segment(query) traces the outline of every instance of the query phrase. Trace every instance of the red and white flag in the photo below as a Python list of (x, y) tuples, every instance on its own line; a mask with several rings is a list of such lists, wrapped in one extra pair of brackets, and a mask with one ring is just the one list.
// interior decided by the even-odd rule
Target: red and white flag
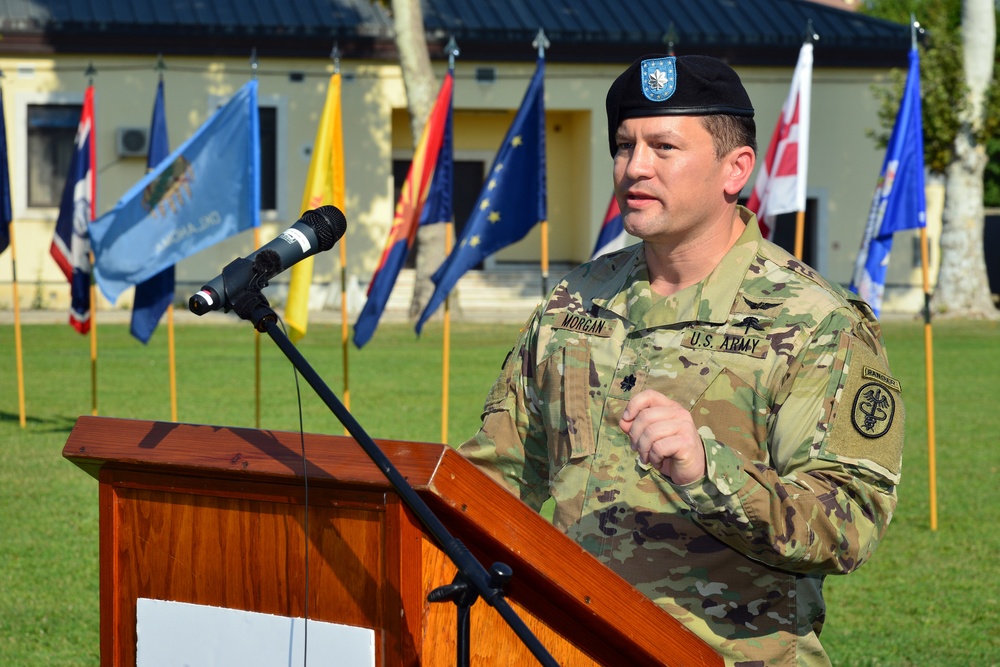
[(776, 215), (805, 210), (808, 156), (809, 125), (811, 93), (811, 77), (813, 62), (813, 44), (809, 39), (801, 48), (788, 97), (785, 102), (767, 150), (764, 163), (760, 169), (747, 208), (756, 213), (762, 234), (767, 239), (773, 239)]

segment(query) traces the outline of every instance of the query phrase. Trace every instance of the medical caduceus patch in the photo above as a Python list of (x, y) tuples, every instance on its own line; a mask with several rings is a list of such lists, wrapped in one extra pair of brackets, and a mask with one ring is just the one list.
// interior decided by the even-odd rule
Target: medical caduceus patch
[(852, 422), (856, 430), (862, 435), (869, 438), (877, 438), (883, 436), (889, 429), (892, 423), (895, 412), (895, 400), (892, 394), (882, 385), (874, 382), (870, 382), (862, 386), (858, 391), (854, 400), (852, 414)]

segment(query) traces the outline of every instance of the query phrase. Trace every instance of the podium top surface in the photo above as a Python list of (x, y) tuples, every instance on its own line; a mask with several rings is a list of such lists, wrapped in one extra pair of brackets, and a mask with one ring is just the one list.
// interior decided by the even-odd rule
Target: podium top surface
[[(483, 562), (503, 562), (514, 568), (518, 585), (507, 588), (508, 596), (535, 614), (563, 625), (567, 636), (583, 636), (590, 646), (582, 647), (606, 664), (701, 666), (722, 666), (722, 658), (680, 623), (447, 445), (381, 439), (377, 445), (454, 537), (462, 541)], [(305, 440), (309, 485), (365, 489), (393, 493), (392, 485), (355, 440), (349, 437), (177, 423), (81, 416), (63, 448), (63, 456), (99, 480), (102, 470), (119, 470), (257, 482), (299, 483), (303, 475), (301, 437)]]

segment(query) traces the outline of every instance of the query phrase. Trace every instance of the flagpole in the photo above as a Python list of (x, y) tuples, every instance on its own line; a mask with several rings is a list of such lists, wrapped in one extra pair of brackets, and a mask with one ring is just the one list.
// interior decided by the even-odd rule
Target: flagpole
[[(19, 421), (21, 428), (26, 428), (25, 394), (24, 388), (23, 355), (16, 261), (16, 242), (14, 225), (12, 219), (6, 220), (9, 247), (11, 252), (12, 293), (14, 317), (16, 370), (17, 374)], [(0, 128), (5, 133), (0, 138), (3, 148), (3, 176), (7, 194), (4, 211), (0, 215), (7, 218), (13, 218), (10, 214), (9, 179), (9, 167), (6, 138), (6, 123), (2, 103), (2, 87), (0, 87)], [(5, 77), (1, 69), (0, 70), (0, 81)]]
[[(98, 416), (98, 401), (97, 360), (98, 349), (97, 330), (97, 293), (94, 272), (95, 259), (93, 251), (89, 250), (88, 256), (91, 269), (90, 274), (89, 294), (90, 304), (90, 328), (91, 383), (92, 393), (92, 416)], [(93, 77), (97, 72), (92, 63), (90, 63), (85, 73), (89, 76), (88, 88), (93, 87)], [(95, 219), (95, 198), (91, 189), (89, 223)], [(90, 130), (91, 156), (94, 156), (95, 129), (92, 124)], [(96, 162), (92, 160), (91, 169), (96, 170)], [(94, 172), (91, 188), (96, 180), (96, 172)]]
[[(930, 301), (931, 301), (928, 239), (925, 225), (920, 227), (921, 259), (922, 276), (924, 296), (924, 323), (925, 369), (928, 445), (928, 469), (929, 483), (930, 529), (936, 532), (938, 525), (937, 506), (935, 415), (932, 323)], [(916, 35), (919, 24), (912, 12), (910, 16), (911, 30), (911, 50), (917, 50), (917, 40)]]
[(803, 260), (804, 243), (805, 211), (799, 210), (796, 214), (796, 229), (794, 245), (794, 254), (797, 259)]
[[(549, 246), (548, 223), (547, 219), (540, 221), (541, 249), (541, 296), (543, 300), (548, 293), (549, 261)], [(539, 28), (535, 38), (531, 44), (538, 49), (538, 58), (544, 61), (545, 49), (551, 44), (546, 37), (543, 29)]]
[[(450, 308), (450, 295), (445, 298), (443, 318), (442, 361), (442, 397), (441, 420), (441, 443), (447, 444), (449, 433), (450, 387), (450, 333), (451, 329)], [(448, 257), (452, 250), (453, 220), (445, 221), (444, 235), (444, 257)], [(446, 47), (449, 55), (449, 72), (454, 72), (455, 60), (460, 53), (457, 43), (452, 35)], [(453, 208), (449, 206), (453, 218)]]
[[(172, 302), (167, 305), (168, 358), (168, 365), (170, 400), (171, 421), (178, 422), (177, 399), (176, 366), (175, 341), (174, 314), (174, 306)], [(167, 68), (160, 53), (155, 64), (154, 70), (159, 72), (159, 81), (163, 82), (163, 71)], [(151, 168), (156, 165), (148, 165)]]
[[(91, 281), (89, 286), (90, 310), (90, 350), (91, 372), (92, 404), (92, 416), (98, 416), (97, 364), (97, 353), (98, 349), (97, 334), (97, 322), (96, 311), (97, 313), (96, 287), (93, 277), (93, 272), (91, 272)], [(88, 253), (91, 266), (95, 265), (93, 252)]]
[[(796, 228), (794, 246), (794, 254), (797, 259), (802, 260), (804, 256), (805, 210), (805, 197), (801, 196), (799, 209), (796, 213)], [(800, 118), (800, 128), (806, 128), (805, 136), (798, 139), (805, 142), (799, 146), (808, 145), (808, 128), (810, 124), (808, 116), (811, 112), (811, 92), (808, 93), (809, 100), (806, 106), (806, 118)], [(819, 40), (819, 36), (814, 30), (811, 18), (807, 20), (805, 32), (805, 42), (810, 44)], [(802, 182), (795, 185), (804, 196), (806, 184), (803, 177)], [(808, 165), (797, 165), (804, 175)], [(812, 68), (810, 63), (810, 90), (811, 88), (811, 76)], [(798, 155), (802, 155), (801, 149)]]
[[(341, 239), (339, 246), (339, 255), (341, 271), (341, 334), (343, 377), (343, 396), (342, 401), (346, 409), (350, 411), (349, 356), (349, 335), (347, 285), (347, 256), (346, 245), (347, 241), (346, 236)], [(332, 55), (334, 62), (334, 75), (340, 74), (340, 66), (339, 43), (335, 43)], [(339, 178), (341, 186), (338, 190), (343, 195), (343, 161), (341, 157), (340, 166), (341, 175), (334, 174), (334, 178)], [(342, 208), (346, 208), (346, 201), (339, 202)], [(345, 425), (344, 434), (350, 435)], [(342, 133), (342, 128), (338, 127), (338, 132)], [(340, 148), (342, 154), (342, 138)]]
[[(443, 318), (443, 352), (442, 375), (442, 399), (441, 422), (441, 443), (448, 444), (449, 397), (450, 387), (450, 295), (445, 298)], [(450, 221), (445, 223), (445, 258), (452, 252), (452, 237), (453, 223)]]
[(936, 531), (938, 526), (937, 515), (935, 416), (934, 388), (933, 353), (933, 338), (931, 320), (929, 276), (928, 243), (926, 227), (920, 227), (921, 249), (921, 259), (923, 279), (924, 299), (924, 329), (926, 384), (927, 421), (928, 439), (929, 492), (930, 512), (930, 527), (932, 531)]
[(8, 227), (11, 255), (12, 277), (12, 293), (14, 310), (15, 344), (18, 389), (19, 423), (22, 428), (26, 427), (25, 393), (24, 388), (23, 356), (18, 286), (16, 270), (16, 245), (14, 225), (12, 220)]
[[(255, 330), (254, 338), (255, 344), (255, 427), (259, 429), (261, 426), (261, 351), (260, 332)], [(251, 79), (257, 79), (257, 74), (258, 62), (256, 48), (253, 46), (250, 57)], [(259, 225), (253, 227), (253, 247), (255, 251), (261, 246)]]

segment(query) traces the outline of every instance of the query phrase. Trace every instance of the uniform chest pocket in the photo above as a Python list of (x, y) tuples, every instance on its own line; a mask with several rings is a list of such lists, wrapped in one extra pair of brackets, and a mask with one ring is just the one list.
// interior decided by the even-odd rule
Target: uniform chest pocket
[(690, 359), (690, 372), (675, 378), (658, 380), (650, 375), (649, 386), (676, 401), (689, 410), (699, 432), (715, 439), (744, 455), (749, 460), (766, 462), (769, 458), (764, 445), (767, 439), (767, 420), (770, 412), (766, 402), (754, 388), (732, 369), (725, 367), (712, 356), (702, 356), (695, 362)]
[(545, 426), (550, 467), (554, 473), (573, 460), (593, 455), (595, 448), (592, 419), (590, 414), (591, 368), (590, 348), (586, 341), (560, 346), (550, 355), (539, 362), (536, 375), (539, 394), (537, 399)]

